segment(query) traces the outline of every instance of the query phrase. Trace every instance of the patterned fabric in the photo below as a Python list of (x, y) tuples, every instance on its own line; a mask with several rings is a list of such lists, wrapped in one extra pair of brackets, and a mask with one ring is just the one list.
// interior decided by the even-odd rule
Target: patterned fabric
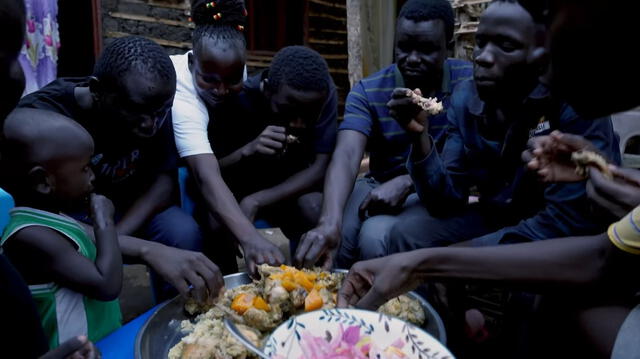
[(52, 81), (57, 77), (57, 70), (58, 50), (60, 46), (57, 18), (58, 11), (57, 0), (25, 0), (27, 16), (26, 27), (26, 37), (25, 42), (19, 58), (26, 79), (25, 95), (37, 90)]

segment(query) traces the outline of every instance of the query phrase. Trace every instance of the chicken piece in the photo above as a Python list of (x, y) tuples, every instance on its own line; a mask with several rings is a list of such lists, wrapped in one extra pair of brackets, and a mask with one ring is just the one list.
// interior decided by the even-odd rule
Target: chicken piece
[(334, 298), (334, 293), (330, 291), (326, 288), (321, 288), (318, 292), (323, 302), (322, 309), (332, 309), (336, 307), (336, 301)]
[(402, 295), (389, 301), (380, 307), (378, 311), (385, 314), (396, 317), (422, 327), (425, 321), (425, 313), (420, 302), (406, 295)]
[(588, 166), (592, 166), (599, 170), (607, 179), (612, 179), (613, 176), (604, 157), (597, 153), (592, 151), (582, 150), (574, 152), (571, 156), (571, 160), (576, 164), (576, 173), (584, 178), (588, 177)]
[(414, 91), (408, 90), (406, 95), (412, 98), (413, 102), (420, 106), (420, 107), (430, 115), (434, 115), (438, 114), (443, 111), (443, 107), (442, 103), (435, 98), (426, 98), (419, 95)]
[(244, 313), (242, 317), (246, 325), (256, 329), (264, 332), (269, 331), (277, 327), (281, 323), (282, 319), (282, 312), (278, 307), (274, 307), (272, 311), (268, 312), (254, 308), (251, 308)]
[(294, 309), (298, 309), (303, 308), (307, 294), (306, 290), (302, 288), (297, 288), (289, 293), (291, 301), (292, 304)]

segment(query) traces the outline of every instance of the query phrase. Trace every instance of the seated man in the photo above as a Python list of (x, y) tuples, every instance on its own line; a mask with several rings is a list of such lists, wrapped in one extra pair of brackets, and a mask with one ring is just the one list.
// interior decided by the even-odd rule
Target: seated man
[(297, 242), (301, 235), (317, 223), (321, 199), (320, 188), (335, 143), (337, 120), (337, 93), (325, 61), (316, 51), (300, 46), (282, 48), (274, 57), (269, 69), (248, 79), (245, 83), (243, 91), (233, 99), (217, 106), (211, 113), (215, 120), (210, 124), (209, 135), (215, 155), (219, 158), (223, 177), (248, 218), (253, 221), (257, 216), (266, 220), (273, 226), (281, 227), (289, 239)]
[[(82, 78), (60, 78), (41, 89), (25, 97), (19, 102), (18, 107), (50, 110), (71, 118), (81, 124), (91, 135), (96, 146), (90, 165), (96, 174), (96, 191), (112, 198), (116, 211), (116, 229), (119, 235), (143, 237), (164, 245), (191, 250), (200, 250), (202, 240), (199, 228), (194, 219), (176, 205), (177, 157), (171, 121), (171, 108), (176, 86), (176, 76), (171, 61), (162, 47), (141, 37), (124, 37), (116, 40), (106, 48), (96, 63), (93, 76)], [(190, 284), (202, 289), (215, 278), (216, 271), (200, 271), (203, 267), (189, 264), (189, 269), (201, 272), (185, 282), (181, 277), (195, 273), (167, 271), (188, 257), (197, 256), (199, 261), (206, 261), (206, 267), (216, 268), (211, 262), (202, 258), (198, 253), (169, 251), (175, 253), (170, 260), (160, 260), (157, 253), (147, 262), (179, 290), (186, 293)], [(148, 255), (142, 248), (151, 247), (166, 252), (166, 247), (136, 242), (130, 254), (122, 245), (124, 255)], [(86, 213), (75, 213), (75, 217), (86, 222), (92, 222)], [(206, 280), (196, 282), (196, 278)]]
[[(575, 235), (596, 234), (604, 229), (608, 220), (590, 211), (583, 181), (569, 184), (541, 184), (533, 174), (527, 172), (519, 159), (530, 137), (545, 135), (555, 130), (582, 135), (592, 141), (604, 154), (615, 162), (619, 162), (618, 143), (609, 118), (586, 120), (578, 116), (568, 105), (551, 97), (547, 88), (538, 78), (546, 71), (543, 26), (538, 26), (528, 12), (517, 3), (494, 1), (482, 16), (476, 36), (474, 80), (463, 83), (454, 94), (447, 114), (449, 125), (446, 142), (440, 155), (435, 149), (434, 140), (428, 131), (412, 132), (413, 143), (408, 167), (424, 207), (415, 207), (403, 214), (391, 231), (390, 252), (397, 253), (425, 247), (442, 246), (473, 239), (473, 245), (490, 245), (522, 242)], [(405, 90), (397, 89), (390, 104), (397, 120), (406, 127), (419, 109), (404, 94)], [(468, 199), (472, 185), (479, 194), (479, 203), (469, 204)], [(416, 120), (430, 122), (423, 111)]]
[[(529, 290), (540, 290), (563, 298), (568, 305), (553, 318), (552, 325), (544, 329), (560, 343), (545, 343), (539, 346), (544, 357), (581, 357), (580, 348), (587, 357), (629, 359), (640, 358), (640, 307), (636, 293), (640, 287), (637, 274), (640, 267), (640, 239), (637, 234), (638, 209), (611, 227), (608, 233), (483, 248), (427, 248), (356, 264), (347, 278), (339, 296), (339, 304), (371, 308), (413, 287), (423, 280), (487, 281), (495, 285), (508, 285)], [(640, 59), (638, 52), (629, 53), (623, 58), (610, 55), (635, 38), (634, 18), (640, 9), (639, 2), (585, 0), (577, 1), (555, 0), (551, 35), (554, 88), (582, 115), (592, 118), (622, 111), (640, 105), (640, 98), (636, 91), (629, 91), (629, 84), (640, 84), (640, 67), (634, 66)], [(588, 195), (591, 199), (618, 217), (622, 209), (629, 211), (640, 204), (640, 172), (612, 168), (613, 180), (607, 178), (595, 167), (589, 169)], [(575, 168), (565, 168), (548, 161), (549, 166), (540, 166), (545, 151), (540, 151), (530, 165), (548, 180), (555, 180), (561, 177), (558, 170), (571, 174)], [(550, 136), (572, 151), (583, 148), (566, 135)], [(558, 323), (569, 318), (574, 326), (558, 328)], [(590, 73), (589, 81), (582, 81), (585, 73)], [(561, 349), (552, 353), (545, 349), (551, 347)], [(569, 340), (577, 337), (577, 344)]]
[[(401, 8), (396, 29), (395, 51), (396, 63), (357, 83), (347, 97), (344, 120), (340, 125), (336, 149), (328, 170), (324, 187), (324, 201), (318, 226), (306, 234), (295, 257), (297, 263), (306, 266), (312, 266), (321, 260), (325, 267), (331, 267), (342, 237), (342, 241), (336, 265), (346, 268), (360, 258), (370, 258), (387, 254), (388, 232), (395, 220), (395, 215), (401, 212), (407, 198), (413, 191), (413, 185), (405, 167), (410, 145), (410, 136), (390, 117), (388, 105), (393, 88), (404, 87), (420, 90), (425, 96), (436, 97), (448, 108), (450, 95), (462, 80), (470, 78), (472, 71), (471, 64), (465, 61), (445, 58), (453, 36), (454, 16), (450, 3), (445, 0), (410, 0)], [(445, 114), (432, 117), (431, 131), (438, 140), (441, 136), (446, 122)], [(366, 147), (370, 152), (370, 172), (362, 179), (356, 180), (362, 158)]]

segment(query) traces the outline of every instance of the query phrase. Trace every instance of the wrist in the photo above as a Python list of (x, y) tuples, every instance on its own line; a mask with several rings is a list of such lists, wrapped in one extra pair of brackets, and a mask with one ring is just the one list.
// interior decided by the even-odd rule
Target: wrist
[(115, 229), (116, 227), (113, 218), (98, 218), (93, 220), (93, 227), (97, 230), (104, 230)]
[(145, 240), (143, 240), (144, 244), (142, 244), (139, 250), (139, 256), (141, 260), (145, 263), (149, 263), (155, 252), (162, 244), (157, 243)]
[(342, 221), (341, 218), (330, 216), (323, 216), (319, 219), (318, 223), (318, 227), (323, 227), (328, 228), (332, 231), (336, 231), (339, 232), (342, 225)]
[(253, 154), (252, 147), (252, 142), (249, 143), (241, 148), (240, 152), (241, 156), (241, 158), (245, 158), (249, 157)]

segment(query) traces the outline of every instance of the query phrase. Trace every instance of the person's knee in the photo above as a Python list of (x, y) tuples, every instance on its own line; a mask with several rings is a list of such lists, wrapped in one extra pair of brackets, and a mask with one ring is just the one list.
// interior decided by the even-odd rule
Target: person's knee
[(358, 245), (360, 249), (360, 259), (370, 259), (384, 256), (388, 254), (390, 232), (397, 219), (396, 217), (383, 215), (370, 218), (363, 223), (358, 238)]
[(157, 215), (152, 221), (151, 228), (151, 240), (159, 242), (173, 247), (190, 250), (198, 251), (202, 251), (202, 235), (200, 227), (193, 217), (188, 214), (177, 207), (172, 207)]

